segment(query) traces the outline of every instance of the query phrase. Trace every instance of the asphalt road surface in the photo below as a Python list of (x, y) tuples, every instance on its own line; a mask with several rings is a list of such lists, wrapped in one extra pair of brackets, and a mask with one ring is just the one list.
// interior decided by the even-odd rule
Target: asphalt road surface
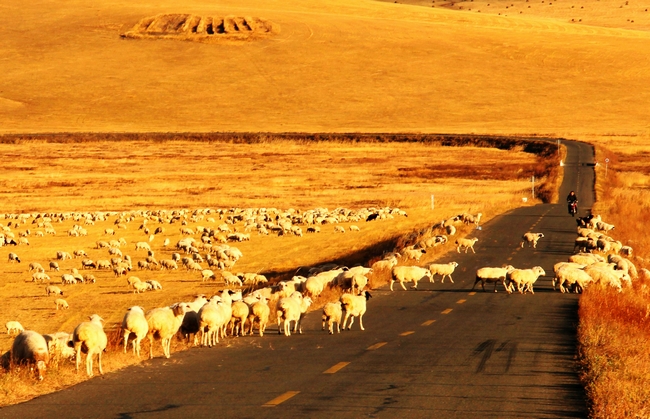
[[(454, 275), (455, 283), (420, 283), (419, 290), (375, 290), (364, 319), (365, 332), (359, 330), (357, 321), (351, 331), (331, 336), (320, 330), (320, 314), (314, 311), (305, 318), (303, 335), (287, 337), (276, 334), (274, 325), (265, 336), (230, 339), (216, 348), (193, 349), (131, 367), (22, 404), (0, 409), (1, 418), (216, 418), (364, 418), (583, 418), (587, 416), (585, 396), (575, 366), (578, 297), (551, 290), (552, 264), (566, 259), (572, 252), (576, 223), (567, 213), (564, 197), (574, 189), (580, 200), (580, 214), (585, 214), (593, 202), (593, 151), (587, 144), (567, 142), (568, 154), (559, 204), (518, 208), (491, 221), (476, 231), (476, 254), (450, 253), (442, 262), (454, 260), (460, 264)], [(502, 266), (505, 262), (521, 269), (541, 265), (548, 274), (535, 284), (535, 295), (506, 294), (500, 284), (496, 294), (491, 285), (471, 292), (476, 269), (483, 266)], [(521, 235), (526, 231), (544, 232), (537, 249), (519, 247)]]

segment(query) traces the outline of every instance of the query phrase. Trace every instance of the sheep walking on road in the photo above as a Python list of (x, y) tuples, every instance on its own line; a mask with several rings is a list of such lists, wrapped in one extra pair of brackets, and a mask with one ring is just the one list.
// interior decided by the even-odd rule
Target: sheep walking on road
[(333, 329), (335, 322), (337, 326), (337, 333), (340, 333), (342, 316), (343, 316), (343, 311), (342, 306), (340, 301), (338, 302), (330, 302), (326, 304), (323, 308), (322, 321), (322, 330), (325, 330), (326, 323), (328, 326), (329, 334), (334, 334)]
[(520, 245), (522, 249), (527, 243), (530, 247), (536, 248), (539, 239), (544, 237), (544, 233), (537, 233), (527, 232), (522, 236), (522, 240)]
[(372, 297), (369, 291), (365, 291), (362, 295), (356, 296), (352, 294), (343, 294), (340, 299), (341, 305), (345, 313), (342, 328), (345, 330), (348, 318), (350, 322), (348, 326), (349, 331), (351, 328), (355, 317), (359, 317), (359, 323), (361, 331), (365, 330), (362, 320), (367, 308), (367, 300)]
[(404, 291), (407, 288), (404, 286), (404, 282), (413, 282), (412, 289), (417, 289), (418, 281), (428, 278), (431, 280), (432, 274), (428, 269), (415, 266), (396, 266), (392, 269), (391, 276), (390, 290), (393, 291), (393, 286), (395, 282), (399, 282)]
[(455, 241), (455, 243), (457, 246), (457, 251), (459, 254), (462, 248), (464, 248), (466, 254), (469, 249), (471, 249), (474, 254), (475, 252), (473, 245), (478, 241), (478, 238), (469, 239), (461, 238), (460, 238)]
[(441, 264), (433, 263), (428, 265), (427, 269), (428, 268), (431, 273), (430, 282), (433, 283), (434, 281), (434, 277), (437, 273), (442, 276), (441, 283), (444, 283), (445, 276), (448, 276), (450, 281), (454, 284), (454, 282), (451, 276), (458, 264), (457, 262), (448, 262), (450, 263)]

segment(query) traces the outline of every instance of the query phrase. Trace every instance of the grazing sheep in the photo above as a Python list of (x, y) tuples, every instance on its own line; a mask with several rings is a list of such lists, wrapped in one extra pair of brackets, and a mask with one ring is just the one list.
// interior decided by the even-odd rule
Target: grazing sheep
[(585, 268), (585, 270), (592, 278), (594, 283), (603, 286), (610, 286), (614, 288), (620, 293), (622, 290), (622, 281), (631, 282), (629, 275), (622, 271), (617, 271), (607, 268), (599, 267), (590, 265)]
[(333, 334), (333, 327), (335, 322), (337, 326), (337, 333), (340, 333), (341, 324), (343, 313), (341, 302), (338, 302), (330, 302), (326, 304), (323, 308), (322, 323), (322, 330), (326, 330), (325, 329), (326, 322), (328, 326), (329, 334)]
[(73, 250), (73, 254), (74, 258), (81, 257), (86, 257), (88, 256), (84, 249), (79, 249), (74, 251)]
[(583, 265), (590, 265), (597, 262), (603, 262), (606, 260), (602, 256), (594, 254), (586, 253), (578, 253), (580, 254), (571, 255), (568, 260), (573, 263), (577, 263)]
[(62, 284), (75, 284), (77, 283), (77, 279), (71, 274), (63, 274), (61, 277)]
[(32, 275), (32, 281), (34, 282), (39, 281), (42, 283), (46, 281), (50, 281), (50, 279), (49, 275), (48, 275), (43, 272), (37, 272)]
[(178, 266), (176, 262), (170, 259), (164, 259), (160, 261), (160, 263), (161, 269), (172, 270), (178, 270)]
[(448, 276), (451, 282), (454, 283), (454, 282), (451, 276), (458, 264), (457, 262), (450, 262), (445, 264), (441, 264), (433, 263), (428, 265), (427, 267), (431, 273), (430, 282), (433, 283), (434, 281), (434, 275), (438, 274), (442, 275), (441, 283), (444, 283), (445, 276)]
[(103, 375), (102, 364), (102, 354), (107, 345), (107, 337), (103, 329), (103, 320), (98, 314), (94, 314), (90, 317), (90, 321), (79, 324), (74, 330), (72, 339), (76, 354), (76, 369), (78, 372), (82, 351), (87, 352), (86, 361), (86, 370), (89, 377), (93, 377), (93, 357), (96, 353), (98, 357), (98, 365), (99, 373)]
[(629, 246), (622, 246), (619, 252), (621, 255), (629, 257), (632, 256), (633, 250), (633, 248)]
[(345, 233), (345, 228), (341, 226), (337, 226), (339, 225), (335, 226), (334, 227), (334, 232)]
[(33, 271), (34, 270), (37, 272), (44, 272), (44, 269), (40, 263), (36, 262), (31, 262), (29, 265), (29, 272)]
[(475, 253), (473, 245), (478, 241), (478, 238), (469, 239), (461, 238), (460, 238), (455, 241), (455, 243), (457, 246), (457, 252), (460, 253), (461, 248), (465, 248), (465, 252), (466, 254), (468, 249), (471, 249), (473, 253)]
[(163, 289), (161, 283), (155, 280), (149, 280), (145, 282), (149, 285), (149, 286), (151, 290), (161, 290)]
[(51, 294), (59, 295), (63, 295), (63, 292), (58, 286), (48, 285), (45, 289), (47, 296), (48, 296)]
[(24, 327), (17, 321), (8, 321), (5, 326), (7, 330), (7, 334), (9, 334), (16, 333), (16, 334), (20, 333), (24, 331)]
[(135, 245), (135, 250), (145, 250), (150, 251), (151, 249), (149, 243), (145, 242), (137, 242)]
[(536, 248), (539, 239), (544, 237), (544, 233), (538, 233), (526, 232), (522, 237), (521, 248), (523, 248), (525, 244), (528, 244), (530, 248), (531, 247)]
[(405, 290), (404, 282), (412, 282), (415, 284), (411, 287), (416, 290), (417, 288), (418, 281), (427, 278), (431, 279), (432, 274), (428, 269), (420, 267), (414, 266), (396, 266), (392, 268), (391, 277), (390, 290), (393, 291), (393, 284), (398, 280), (401, 286)]
[(63, 251), (57, 251), (56, 255), (56, 259), (59, 260), (63, 261), (72, 259), (72, 257), (70, 254), (70, 253)]
[(59, 266), (57, 262), (52, 261), (50, 262), (49, 263), (49, 268), (51, 272), (53, 270), (58, 272), (60, 270)]
[(350, 330), (354, 322), (354, 318), (358, 316), (359, 320), (360, 330), (365, 330), (362, 322), (362, 318), (366, 311), (367, 305), (367, 300), (373, 296), (366, 290), (362, 295), (357, 296), (350, 294), (343, 294), (340, 299), (342, 309), (345, 310), (345, 316), (343, 322), (343, 330), (345, 330), (348, 318), (350, 318), (350, 322), (347, 329)]
[(311, 226), (307, 228), (307, 233), (320, 233), (321, 230), (320, 227), (316, 226)]
[(149, 328), (143, 307), (138, 306), (133, 306), (128, 309), (123, 319), (122, 326), (124, 342), (124, 354), (127, 350), (128, 339), (131, 333), (135, 334), (135, 338), (132, 342), (133, 352), (140, 359), (140, 342), (147, 336)]
[(10, 354), (11, 362), (15, 364), (34, 364), (39, 381), (43, 379), (43, 374), (46, 369), (49, 362), (49, 354), (47, 342), (42, 335), (34, 331), (26, 330), (19, 333), (14, 340), (12, 346)]
[(445, 226), (445, 230), (448, 235), (455, 235), (457, 230), (456, 231), (456, 227), (452, 225), (447, 225), (449, 226)]
[(358, 226), (354, 225), (350, 225), (349, 228), (350, 231), (354, 231), (359, 232), (360, 230), (360, 228)]
[(507, 274), (506, 281), (507, 285), (506, 290), (509, 294), (515, 289), (510, 285), (516, 285), (518, 292), (523, 294), (529, 290), (534, 295), (533, 285), (539, 277), (545, 275), (545, 271), (540, 266), (536, 266), (530, 269), (514, 269)]
[(146, 282), (137, 281), (132, 284), (132, 286), (134, 289), (134, 293), (138, 293), (144, 292), (150, 289), (150, 285)]
[(69, 306), (66, 300), (62, 299), (58, 298), (60, 299), (56, 299), (54, 302), (56, 306), (56, 309), (58, 312), (59, 308), (65, 309), (68, 309), (69, 307)]
[(21, 261), (18, 255), (12, 252), (11, 251), (8, 255), (8, 261), (14, 263), (12, 262), (16, 262), (21, 263)]
[(147, 335), (150, 342), (150, 359), (153, 359), (153, 342), (156, 335), (160, 337), (164, 355), (167, 359), (171, 356), (170, 351), (171, 339), (178, 331), (182, 323), (184, 315), (188, 307), (186, 303), (179, 303), (169, 307), (157, 308), (153, 309), (146, 313), (146, 317), (149, 328)]
[(62, 359), (72, 359), (75, 355), (75, 351), (73, 347), (72, 336), (70, 333), (62, 332), (55, 332), (57, 333), (43, 335), (47, 343), (50, 356), (57, 355)]

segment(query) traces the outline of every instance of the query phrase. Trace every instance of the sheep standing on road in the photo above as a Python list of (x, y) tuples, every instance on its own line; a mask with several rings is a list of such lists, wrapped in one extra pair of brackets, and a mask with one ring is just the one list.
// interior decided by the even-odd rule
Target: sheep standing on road
[(348, 326), (349, 331), (351, 328), (355, 317), (359, 317), (359, 323), (361, 331), (365, 330), (362, 322), (362, 318), (366, 311), (367, 307), (367, 300), (373, 296), (367, 290), (361, 295), (357, 296), (350, 294), (343, 294), (340, 299), (342, 309), (345, 310), (345, 315), (342, 328), (345, 330), (348, 318), (350, 322)]
[(291, 336), (291, 322), (295, 321), (294, 332), (302, 333), (301, 324), (301, 320), (304, 314), (313, 301), (308, 297), (304, 297), (299, 293), (295, 293), (294, 295), (280, 299), (277, 304), (277, 312), (278, 332), (282, 333), (280, 326), (283, 322), (285, 336)]
[(464, 238), (460, 238), (455, 241), (455, 243), (457, 246), (457, 251), (459, 254), (462, 248), (466, 249), (465, 250), (465, 253), (467, 253), (468, 249), (471, 249), (474, 254), (475, 252), (473, 245), (478, 241), (478, 238), (468, 239)]
[(79, 324), (74, 330), (72, 339), (76, 354), (76, 369), (78, 372), (81, 355), (81, 351), (87, 352), (86, 361), (86, 370), (89, 377), (93, 377), (93, 357), (96, 353), (98, 357), (98, 365), (99, 373), (103, 375), (102, 362), (102, 354), (107, 345), (107, 337), (103, 329), (103, 320), (99, 315), (95, 314), (90, 317), (90, 321)]
[(43, 373), (46, 369), (49, 362), (49, 353), (47, 343), (44, 337), (35, 331), (28, 330), (22, 332), (17, 335), (13, 342), (11, 350), (11, 362), (15, 364), (34, 364), (39, 381), (43, 379)]
[(523, 248), (525, 244), (528, 244), (530, 248), (531, 247), (536, 248), (539, 239), (544, 237), (544, 233), (538, 233), (526, 232), (522, 237), (521, 248)]
[(337, 302), (330, 302), (326, 304), (323, 308), (322, 321), (322, 330), (326, 330), (325, 329), (326, 322), (328, 326), (329, 334), (333, 334), (334, 322), (337, 326), (337, 333), (340, 333), (343, 311), (342, 306), (340, 301)]
[(529, 290), (534, 295), (533, 286), (539, 276), (545, 275), (545, 271), (540, 266), (536, 266), (530, 269), (515, 269), (508, 273), (506, 280), (508, 286), (506, 289), (508, 293), (512, 293), (514, 289), (514, 285), (516, 285), (518, 292), (523, 294)]
[(431, 281), (432, 274), (428, 269), (415, 266), (397, 266), (392, 268), (391, 277), (390, 290), (393, 291), (393, 287), (394, 283), (399, 281), (401, 287), (405, 290), (404, 282), (413, 282), (412, 289), (417, 289), (418, 280), (419, 281), (425, 278), (429, 278)]
[(270, 314), (270, 309), (267, 302), (266, 298), (262, 297), (259, 301), (255, 302), (251, 307), (248, 320), (249, 320), (250, 328), (249, 332), (252, 336), (253, 332), (253, 327), (256, 320), (259, 326), (259, 333), (260, 337), (262, 337), (268, 323)]
[(452, 283), (454, 282), (451, 276), (458, 264), (457, 262), (448, 262), (450, 263), (441, 264), (433, 263), (428, 265), (427, 267), (431, 273), (430, 282), (433, 283), (434, 281), (434, 276), (437, 274), (442, 275), (441, 283), (444, 283), (444, 279), (447, 275)]

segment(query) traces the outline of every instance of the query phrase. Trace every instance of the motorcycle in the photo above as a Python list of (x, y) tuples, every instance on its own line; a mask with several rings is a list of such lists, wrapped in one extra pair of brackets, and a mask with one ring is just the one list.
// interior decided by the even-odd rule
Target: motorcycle
[(577, 201), (569, 204), (568, 209), (569, 213), (573, 218), (577, 213)]

